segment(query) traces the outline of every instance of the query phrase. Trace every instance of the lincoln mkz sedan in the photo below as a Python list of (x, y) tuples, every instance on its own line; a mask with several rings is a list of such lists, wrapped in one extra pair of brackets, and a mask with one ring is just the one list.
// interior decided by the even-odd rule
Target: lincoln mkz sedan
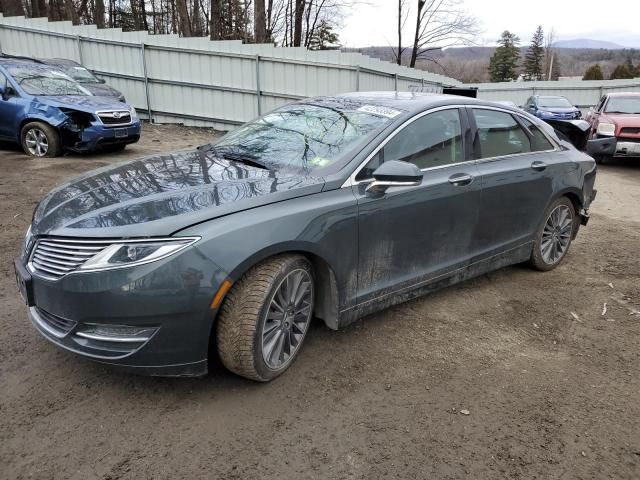
[(424, 94), (362, 93), (309, 99), (276, 110), (227, 134), (216, 143), (177, 153), (153, 156), (93, 171), (53, 190), (38, 204), (14, 269), (32, 323), (41, 334), (61, 348), (92, 359), (150, 375), (204, 375), (215, 350), (228, 370), (257, 381), (269, 381), (287, 369), (299, 353), (313, 317), (321, 319), (331, 329), (340, 329), (364, 315), (431, 291), (512, 264), (527, 262), (542, 272), (556, 267), (565, 257), (579, 226), (587, 223), (589, 206), (594, 198), (595, 162), (550, 126), (520, 110), (464, 97)]

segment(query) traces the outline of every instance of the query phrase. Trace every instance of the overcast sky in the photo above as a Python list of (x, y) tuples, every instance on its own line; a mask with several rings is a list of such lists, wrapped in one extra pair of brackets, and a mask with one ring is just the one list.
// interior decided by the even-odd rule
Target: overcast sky
[[(614, 0), (607, 2), (587, 0), (466, 0), (464, 6), (480, 20), (484, 33), (478, 43), (489, 45), (495, 43), (501, 32), (507, 29), (519, 35), (523, 45), (528, 44), (537, 25), (542, 25), (546, 31), (553, 27), (559, 40), (586, 38), (609, 41), (629, 47), (640, 47), (640, 0)], [(369, 5), (359, 5), (352, 8), (351, 14), (345, 21), (344, 27), (340, 32), (341, 43), (347, 47), (379, 46), (396, 45), (397, 0), (367, 0)], [(408, 41), (402, 43), (409, 44), (414, 34), (415, 28), (413, 16), (407, 23), (404, 36)], [(409, 0), (410, 5), (416, 4), (418, 0)], [(612, 8), (608, 9), (604, 6), (609, 4)]]

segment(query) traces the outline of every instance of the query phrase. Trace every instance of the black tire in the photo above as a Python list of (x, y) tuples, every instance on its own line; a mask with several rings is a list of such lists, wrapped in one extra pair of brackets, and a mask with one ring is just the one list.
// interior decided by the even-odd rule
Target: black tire
[[(291, 365), (300, 351), (312, 317), (315, 298), (314, 279), (312, 266), (308, 259), (301, 255), (279, 255), (265, 261), (249, 270), (239, 281), (235, 283), (225, 298), (218, 316), (216, 328), (216, 339), (219, 356), (225, 367), (237, 375), (260, 382), (267, 382), (280, 375)], [(294, 351), (280, 368), (273, 368), (266, 363), (263, 353), (263, 329), (267, 321), (266, 317), (273, 299), (281, 285), (292, 273), (299, 274), (303, 271), (308, 275), (310, 292), (310, 304), (307, 323)]]
[[(62, 147), (60, 137), (57, 131), (51, 126), (43, 122), (35, 121), (25, 124), (21, 131), (21, 144), (24, 151), (27, 155), (38, 158), (48, 157), (50, 158), (60, 156), (62, 152)], [(34, 136), (41, 138), (40, 135), (43, 135), (46, 140), (46, 152), (42, 154), (37, 154), (42, 150), (40, 146), (32, 144), (35, 140)]]
[(595, 155), (594, 158), (596, 164), (602, 165), (604, 164), (611, 163), (612, 157), (607, 155)]
[[(564, 259), (570, 247), (575, 232), (578, 227), (578, 214), (572, 201), (568, 198), (563, 196), (554, 201), (545, 211), (542, 222), (537, 231), (530, 260), (530, 264), (536, 269), (542, 271), (548, 271), (557, 267)], [(567, 232), (566, 245), (558, 258), (550, 261), (543, 251), (543, 234), (552, 214), (556, 209), (560, 209), (564, 212), (570, 212), (571, 216), (570, 225), (567, 226)]]

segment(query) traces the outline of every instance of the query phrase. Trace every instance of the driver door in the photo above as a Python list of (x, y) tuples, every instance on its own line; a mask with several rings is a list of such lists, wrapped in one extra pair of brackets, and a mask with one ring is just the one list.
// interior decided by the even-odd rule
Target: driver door
[[(470, 159), (466, 146), (471, 146), (465, 139), (470, 133), (466, 118), (458, 108), (445, 108), (417, 116), (386, 141), (356, 177), (356, 184), (352, 187), (358, 202), (358, 304), (382, 300), (391, 294), (430, 282), (468, 264), (474, 253), (471, 249), (479, 213), (480, 185), (476, 163)], [(416, 164), (424, 173), (422, 184), (416, 187), (392, 186), (381, 196), (371, 196), (364, 191), (372, 179), (372, 173), (381, 163), (390, 160), (400, 160)]]

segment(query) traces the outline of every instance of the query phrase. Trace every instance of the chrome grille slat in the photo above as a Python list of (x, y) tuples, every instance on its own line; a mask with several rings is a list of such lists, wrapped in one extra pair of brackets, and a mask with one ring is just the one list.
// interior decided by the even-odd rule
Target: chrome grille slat
[(37, 253), (39, 256), (43, 256), (47, 258), (56, 259), (67, 260), (71, 259), (84, 262), (94, 254), (87, 256), (81, 257), (71, 257), (68, 255), (61, 255), (58, 253), (51, 253), (50, 251), (43, 248), (40, 248)]
[(84, 263), (110, 245), (113, 242), (100, 240), (75, 240), (67, 238), (57, 238), (50, 237), (37, 240), (31, 254), (30, 261), (31, 266), (35, 274), (40, 273), (45, 277), (52, 279), (58, 279), (69, 273), (73, 272)]
[(41, 320), (43, 320), (49, 327), (57, 332), (59, 336), (63, 336), (69, 333), (76, 326), (77, 322), (52, 314), (46, 311), (36, 307), (36, 310)]
[[(77, 262), (71, 262), (67, 261), (42, 255), (39, 251), (34, 254), (34, 258), (45, 263), (52, 263), (63, 266), (73, 267), (77, 267)], [(85, 261), (86, 259), (81, 260)]]

